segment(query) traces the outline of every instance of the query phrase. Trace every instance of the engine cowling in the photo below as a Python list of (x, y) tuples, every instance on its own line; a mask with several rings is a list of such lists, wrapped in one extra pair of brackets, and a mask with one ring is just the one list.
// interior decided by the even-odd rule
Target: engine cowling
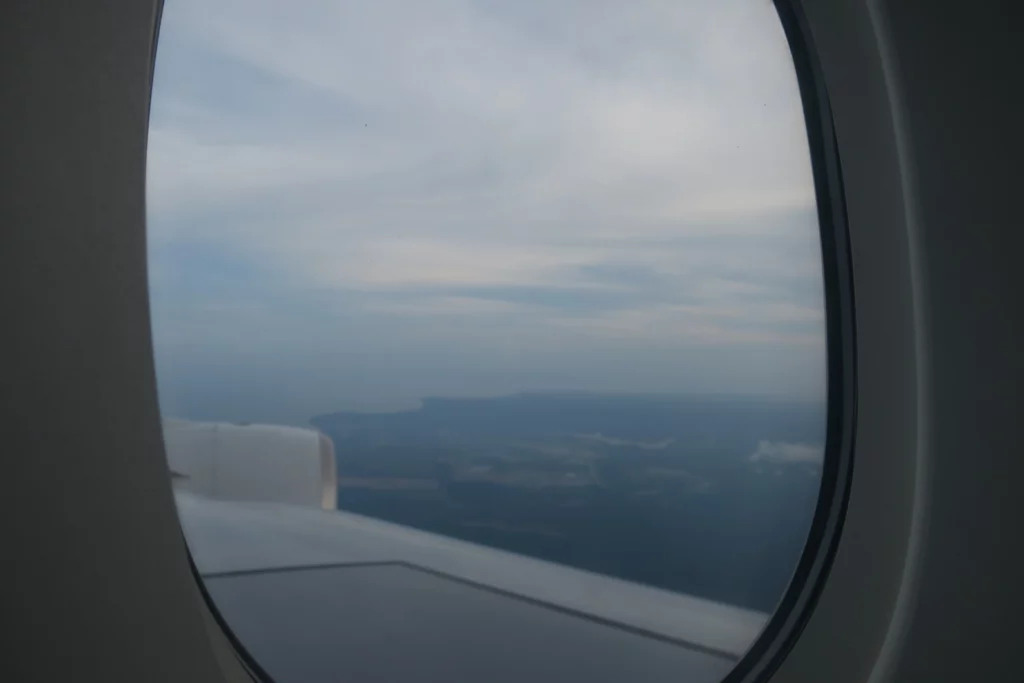
[(168, 463), (175, 488), (219, 500), (283, 503), (334, 510), (337, 503), (337, 480), (334, 447), (328, 436), (314, 430), (280, 425), (203, 422), (169, 419), (164, 421), (164, 440)]

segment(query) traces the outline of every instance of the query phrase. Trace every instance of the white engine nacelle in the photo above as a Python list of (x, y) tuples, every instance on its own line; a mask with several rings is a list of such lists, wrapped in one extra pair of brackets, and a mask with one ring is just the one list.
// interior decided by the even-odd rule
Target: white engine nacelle
[(337, 481), (334, 448), (330, 438), (315, 430), (276, 425), (197, 422), (169, 419), (164, 421), (164, 440), (168, 463), (176, 487), (194, 494), (220, 500), (283, 503), (334, 510), (337, 503)]

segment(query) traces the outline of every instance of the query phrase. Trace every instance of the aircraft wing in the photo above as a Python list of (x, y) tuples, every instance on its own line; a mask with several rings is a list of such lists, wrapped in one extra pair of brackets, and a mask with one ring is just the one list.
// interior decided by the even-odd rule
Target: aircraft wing
[(279, 503), (217, 500), (178, 489), (176, 493), (179, 512), (193, 558), (219, 611), (249, 652), (274, 680), (284, 683), (322, 683), (326, 681), (617, 681), (623, 680), (717, 682), (723, 678), (757, 636), (769, 615), (632, 583), (343, 512)]

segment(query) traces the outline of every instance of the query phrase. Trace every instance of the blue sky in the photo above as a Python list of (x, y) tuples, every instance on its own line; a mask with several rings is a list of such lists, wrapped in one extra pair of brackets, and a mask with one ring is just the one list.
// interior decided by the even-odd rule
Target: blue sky
[(241, 0), (167, 0), (161, 29), (151, 118), (147, 200), (153, 327), (162, 410), (178, 417), (296, 422), (330, 410), (404, 408), (423, 395), (481, 395), (550, 390), (761, 393), (818, 398), (824, 395), (825, 352), (819, 252), (810, 166), (795, 76), (779, 22), (769, 0), (574, 2), (440, 0), (420, 3)]

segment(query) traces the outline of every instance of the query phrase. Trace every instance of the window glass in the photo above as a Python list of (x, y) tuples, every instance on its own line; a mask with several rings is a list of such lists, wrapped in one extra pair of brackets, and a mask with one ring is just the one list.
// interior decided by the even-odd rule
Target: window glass
[[(522, 597), (734, 660), (749, 645), (783, 594), (803, 547), (819, 490), (825, 433), (826, 357), (821, 250), (807, 138), (793, 63), (778, 17), (768, 0), (577, 2), (167, 0), (161, 25), (151, 114), (148, 171), (148, 238), (152, 324), (168, 460), (187, 539), (210, 593), (250, 653), (279, 681), (297, 680), (301, 657), (359, 656), (349, 608), (316, 618), (316, 632), (342, 632), (321, 655), (288, 646), (303, 589), (379, 615), (429, 574)], [(413, 643), (462, 626), (398, 627), (366, 618), (366, 633)], [(578, 647), (618, 652), (615, 676), (635, 674), (652, 655), (626, 656), (600, 638), (582, 634)], [(480, 607), (467, 634), (486, 632), (495, 613)], [(463, 604), (454, 592), (437, 610)]]

